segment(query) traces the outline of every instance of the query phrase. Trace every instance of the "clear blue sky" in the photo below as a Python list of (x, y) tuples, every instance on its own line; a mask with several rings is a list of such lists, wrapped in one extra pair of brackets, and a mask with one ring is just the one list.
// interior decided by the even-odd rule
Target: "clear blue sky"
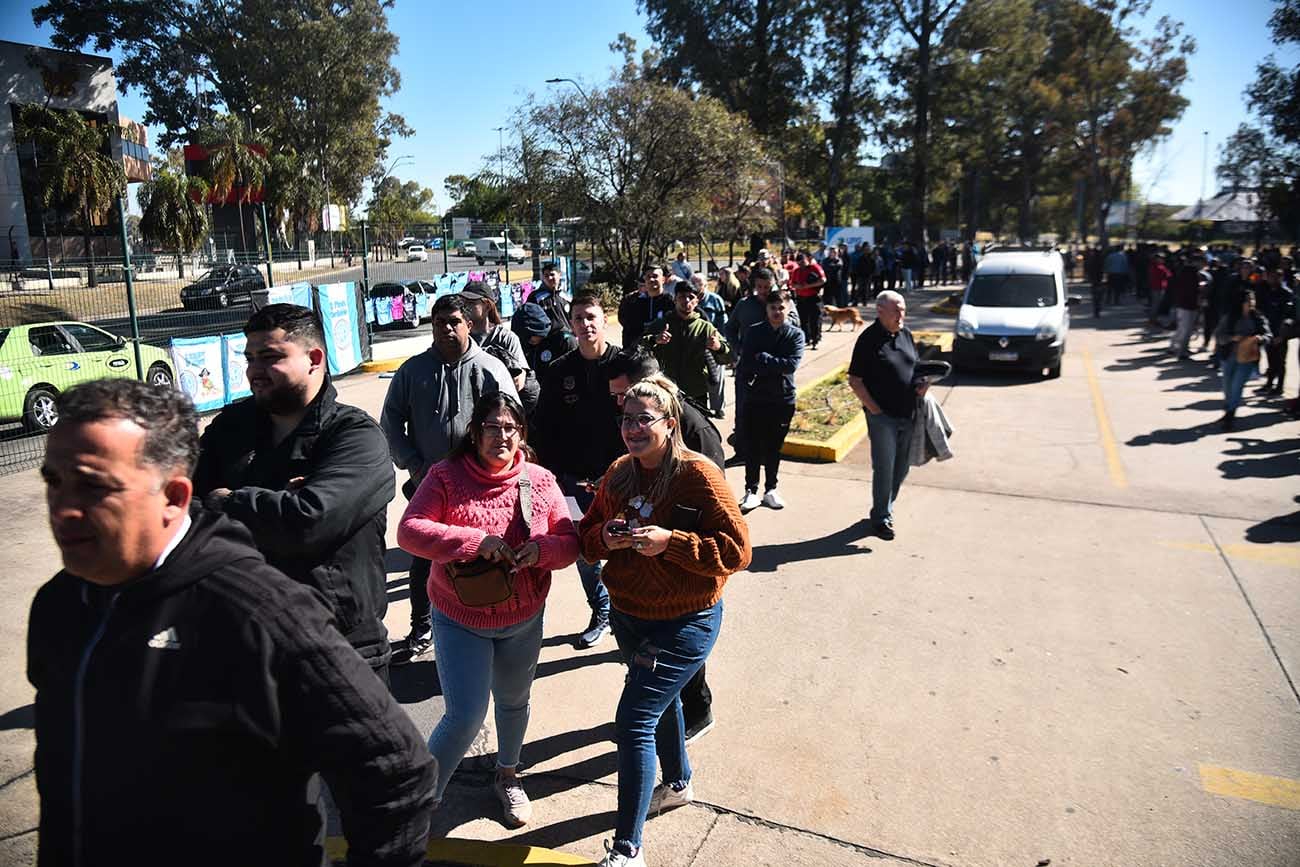
[[(404, 115), (416, 134), (393, 145), (391, 157), (408, 154), (414, 158), (394, 173), (404, 180), (413, 179), (434, 190), (439, 208), (449, 206), (442, 179), (451, 174), (472, 174), (498, 150), (497, 126), (513, 126), (515, 111), (529, 93), (547, 92), (546, 78), (569, 77), (593, 84), (603, 82), (618, 59), (607, 48), (620, 31), (632, 34), (643, 48), (649, 42), (634, 0), (575, 0), (557, 5), (507, 0), (485, 7), (399, 0), (390, 14), (390, 27), (402, 40), (395, 63), (402, 76), (402, 90), (389, 100), (389, 109)], [(1242, 90), (1253, 79), (1255, 64), (1273, 49), (1266, 24), (1274, 4), (1269, 0), (1239, 0), (1227, 16), (1222, 0), (1157, 0), (1150, 19), (1165, 13), (1180, 19), (1199, 45), (1184, 92), (1191, 102), (1171, 137), (1138, 162), (1135, 173), (1139, 193), (1155, 201), (1184, 204), (1195, 202), (1201, 188), (1203, 131), (1209, 131), (1207, 194), (1213, 194), (1217, 149), (1247, 116)], [(49, 28), (38, 30), (31, 23), (32, 0), (0, 1), (0, 34), (7, 39), (48, 46)], [(136, 119), (144, 116), (144, 103), (135, 93), (121, 96), (121, 112)], [(1293, 46), (1281, 57), (1286, 65), (1294, 64), (1300, 54)]]

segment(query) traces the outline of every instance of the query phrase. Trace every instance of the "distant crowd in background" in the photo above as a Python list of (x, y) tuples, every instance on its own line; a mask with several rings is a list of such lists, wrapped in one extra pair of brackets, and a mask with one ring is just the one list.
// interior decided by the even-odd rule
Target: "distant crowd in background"
[(1247, 383), (1259, 374), (1262, 361), (1265, 380), (1257, 391), (1262, 400), (1280, 400), (1284, 411), (1293, 416), (1300, 414), (1300, 399), (1284, 399), (1289, 344), (1297, 341), (1296, 265), (1300, 258), (1300, 248), (1292, 247), (1288, 254), (1276, 246), (1260, 248), (1250, 257), (1240, 246), (1186, 246), (1175, 251), (1153, 243), (1126, 247), (1120, 244), (1105, 251), (1092, 246), (1076, 254), (1065, 254), (1068, 269), (1079, 267), (1091, 287), (1094, 317), (1100, 317), (1106, 307), (1125, 303), (1130, 296), (1145, 308), (1149, 328), (1172, 331), (1167, 351), (1181, 361), (1190, 361), (1199, 353), (1211, 369), (1221, 374), (1225, 403), (1221, 426), (1232, 431)]

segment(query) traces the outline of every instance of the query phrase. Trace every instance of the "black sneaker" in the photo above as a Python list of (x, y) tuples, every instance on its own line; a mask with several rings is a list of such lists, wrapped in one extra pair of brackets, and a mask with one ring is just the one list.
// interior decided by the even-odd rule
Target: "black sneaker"
[(704, 715), (698, 719), (693, 721), (687, 721), (685, 732), (685, 743), (689, 745), (695, 740), (701, 737), (710, 731), (714, 725), (714, 721), (711, 711), (706, 711)]
[(593, 613), (588, 627), (578, 638), (575, 642), (576, 649), (588, 649), (594, 646), (604, 639), (610, 632), (610, 628), (607, 614)]
[(390, 665), (396, 666), (410, 663), (418, 657), (427, 653), (433, 646), (431, 631), (418, 634), (413, 631), (405, 638), (393, 644)]
[(874, 523), (875, 535), (884, 540), (893, 540), (896, 534), (891, 520), (888, 519)]

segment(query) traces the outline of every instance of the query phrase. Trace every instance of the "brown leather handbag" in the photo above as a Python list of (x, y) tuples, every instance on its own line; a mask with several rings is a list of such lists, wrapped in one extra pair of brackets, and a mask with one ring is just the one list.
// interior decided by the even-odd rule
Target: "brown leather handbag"
[[(447, 563), (444, 568), (460, 602), (467, 607), (489, 607), (506, 601), (514, 595), (513, 573), (507, 565), (480, 557), (468, 561)], [(531, 534), (531, 483), (525, 464), (517, 478), (518, 494), (517, 502), (522, 514), (526, 530)]]

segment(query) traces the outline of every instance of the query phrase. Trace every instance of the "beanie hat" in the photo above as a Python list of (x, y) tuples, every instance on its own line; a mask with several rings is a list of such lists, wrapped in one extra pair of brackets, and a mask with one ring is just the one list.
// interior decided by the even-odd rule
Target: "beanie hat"
[(511, 319), (511, 329), (522, 338), (537, 336), (544, 337), (550, 333), (552, 326), (551, 320), (544, 309), (537, 304), (529, 302), (522, 305), (517, 309)]

